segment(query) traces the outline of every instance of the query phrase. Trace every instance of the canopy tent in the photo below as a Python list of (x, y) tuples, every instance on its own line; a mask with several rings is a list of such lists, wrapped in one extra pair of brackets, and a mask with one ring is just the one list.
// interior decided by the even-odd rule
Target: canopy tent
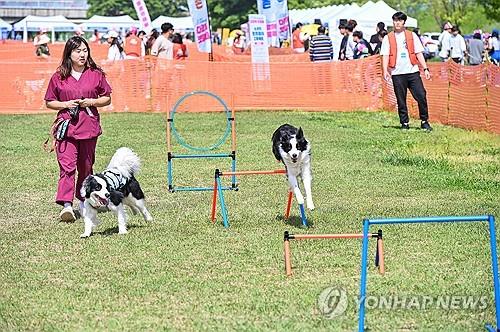
[(51, 38), (53, 43), (55, 39), (55, 32), (71, 31), (75, 31), (77, 25), (71, 22), (62, 15), (50, 16), (39, 16), (29, 15), (24, 18), (18, 22), (14, 24), (14, 31), (23, 31), (23, 41), (25, 44), (28, 40), (28, 31), (38, 31), (42, 29), (46, 29), (47, 31), (51, 31)]
[[(382, 0), (381, 0), (366, 8), (362, 7), (360, 11), (356, 13), (356, 19), (359, 26), (365, 27), (370, 26), (373, 30), (378, 22), (384, 22), (388, 27), (393, 25), (392, 19), (392, 15), (398, 11), (398, 10), (392, 8), (388, 5)], [(417, 20), (409, 16), (404, 26), (411, 27), (417, 27)]]
[(97, 30), (101, 32), (106, 32), (109, 30), (113, 30), (117, 31), (122, 30), (128, 30), (133, 27), (139, 28), (140, 26), (139, 21), (135, 20), (128, 15), (116, 16), (108, 16), (94, 15), (80, 25), (81, 29), (85, 31), (92, 31)]
[(43, 28), (49, 31), (74, 31), (77, 25), (68, 20), (67, 18), (61, 15), (51, 16), (37, 16), (29, 15), (14, 24), (14, 31), (21, 31), (25, 30), (30, 31), (38, 31)]
[(176, 31), (194, 31), (194, 27), (191, 16), (183, 17), (170, 17), (161, 15), (154, 20), (153, 20), (151, 25), (161, 33), (161, 25), (164, 23), (171, 23)]
[[(323, 23), (328, 23), (330, 31), (336, 29), (342, 19), (348, 20), (353, 19), (357, 21), (358, 25), (355, 29), (368, 33), (374, 33), (377, 22), (383, 22), (388, 26), (392, 26), (392, 16), (397, 10), (392, 8), (382, 0), (375, 3), (370, 0), (361, 7), (354, 3), (350, 5), (333, 5), (324, 7), (295, 10), (289, 10), (290, 19), (293, 25), (299, 22), (304, 24), (313, 23), (315, 19), (319, 19)], [(409, 16), (405, 26), (412, 27), (417, 27), (417, 20)]]
[(3, 30), (10, 30), (12, 29), (12, 25), (6, 22), (0, 18), (0, 29)]

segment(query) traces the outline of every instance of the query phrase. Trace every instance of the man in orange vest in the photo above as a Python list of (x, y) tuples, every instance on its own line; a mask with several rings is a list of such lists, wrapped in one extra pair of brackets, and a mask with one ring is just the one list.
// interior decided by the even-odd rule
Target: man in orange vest
[(133, 27), (132, 27), (129, 32), (129, 36), (127, 36), (125, 40), (124, 51), (128, 59), (129, 58), (136, 58), (144, 55), (142, 39), (137, 36), (137, 28)]
[(425, 89), (420, 75), (419, 64), (422, 68), (426, 79), (430, 79), (430, 73), (423, 55), (424, 48), (420, 40), (416, 34), (406, 29), (404, 25), (407, 19), (407, 15), (401, 12), (396, 12), (392, 17), (393, 21), (394, 31), (385, 36), (382, 43), (381, 50), (384, 80), (389, 81), (392, 79), (394, 90), (396, 96), (401, 128), (405, 130), (409, 129), (409, 118), (406, 100), (408, 88), (418, 104), (419, 114), (421, 121), (421, 128), (429, 132), (433, 130), (428, 121), (428, 108)]

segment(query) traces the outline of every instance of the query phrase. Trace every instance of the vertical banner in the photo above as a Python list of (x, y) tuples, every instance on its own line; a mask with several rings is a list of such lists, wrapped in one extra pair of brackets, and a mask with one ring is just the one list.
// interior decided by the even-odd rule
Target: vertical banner
[(263, 15), (249, 15), (249, 20), (248, 22), (250, 38), (251, 48), (252, 63), (269, 63), (269, 56), (268, 41), (266, 37), (267, 32), (266, 17)]
[(152, 30), (151, 23), (151, 21), (148, 10), (145, 4), (144, 0), (133, 0), (134, 7), (137, 13), (141, 27), (141, 29), (148, 33)]
[(270, 79), (271, 77), (269, 63), (269, 53), (266, 18), (264, 15), (253, 15), (249, 15), (248, 27), (251, 47), (252, 67), (252, 82), (253, 88), (257, 91), (261, 91), (263, 92), (271, 90), (271, 83)]
[(206, 0), (188, 0), (188, 5), (190, 13), (192, 17), (195, 35), (195, 39), (197, 44), (198, 50), (201, 52), (208, 53), (212, 53), (211, 35), (211, 31), (209, 22), (208, 9)]
[(267, 22), (267, 33), (270, 46), (280, 47), (280, 41), (287, 40), (290, 36), (289, 17), (287, 2), (287, 0), (257, 0), (258, 14), (265, 15)]

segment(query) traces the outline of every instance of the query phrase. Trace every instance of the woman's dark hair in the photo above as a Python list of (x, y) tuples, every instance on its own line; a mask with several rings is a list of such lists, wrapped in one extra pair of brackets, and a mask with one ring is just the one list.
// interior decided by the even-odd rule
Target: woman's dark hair
[(112, 41), (110, 46), (115, 45), (118, 47), (120, 53), (124, 52), (123, 51), (123, 47), (119, 39), (117, 38), (111, 37)]
[(147, 51), (151, 49), (155, 41), (159, 36), (159, 32), (155, 29), (153, 29), (150, 36), (149, 37), (146, 43), (146, 49)]
[(82, 42), (87, 48), (88, 52), (88, 56), (87, 61), (85, 65), (86, 68), (90, 68), (92, 70), (96, 70), (102, 72), (104, 75), (104, 72), (94, 61), (91, 56), (90, 48), (86, 40), (79, 36), (73, 36), (66, 42), (65, 47), (63, 51), (62, 60), (60, 65), (57, 69), (60, 75), (62, 81), (66, 79), (71, 75), (72, 67), (71, 52), (81, 46)]
[(491, 36), (491, 37), (495, 37), (497, 38), (499, 37), (499, 33), (498, 30), (493, 30)]
[(378, 22), (377, 25), (377, 27), (379, 30), (380, 31), (385, 29), (385, 23), (383, 22)]
[(360, 31), (354, 31), (353, 33), (353, 37), (358, 37), (356, 38), (362, 39), (363, 37), (363, 33)]
[(181, 44), (183, 44), (182, 37), (180, 33), (174, 33), (172, 37), (172, 43)]
[(393, 21), (402, 21), (406, 22), (407, 19), (407, 15), (405, 13), (401, 12), (395, 12), (392, 17)]

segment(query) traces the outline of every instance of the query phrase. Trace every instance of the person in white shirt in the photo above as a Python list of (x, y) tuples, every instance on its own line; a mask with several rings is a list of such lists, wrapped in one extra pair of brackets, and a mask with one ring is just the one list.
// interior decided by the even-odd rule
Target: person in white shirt
[(357, 22), (354, 20), (349, 20), (346, 28), (347, 34), (347, 42), (345, 52), (345, 59), (348, 60), (352, 60), (354, 57), (354, 50), (356, 46), (356, 44), (354, 41), (353, 36), (353, 32), (357, 25)]
[(109, 61), (123, 60), (125, 57), (121, 43), (119, 38), (118, 32), (113, 30), (114, 31), (110, 31), (107, 35), (107, 40), (110, 45), (108, 50), (108, 54), (107, 59)]
[(50, 43), (50, 39), (47, 34), (47, 30), (45, 28), (41, 28), (39, 32), (35, 37), (33, 43), (35, 47), (35, 52), (37, 56), (44, 58), (48, 58), (50, 55), (50, 51), (48, 45)]
[(448, 22), (444, 25), (443, 30), (443, 32), (441, 33), (439, 37), (439, 41), (441, 49), (440, 48), (439, 56), (443, 62), (447, 61), (450, 55), (450, 47), (451, 29), (454, 27)]
[(419, 114), (421, 121), (421, 128), (427, 131), (433, 131), (428, 121), (428, 108), (425, 89), (419, 71), (419, 64), (423, 68), (426, 79), (430, 79), (430, 73), (423, 55), (424, 48), (419, 38), (415, 33), (405, 29), (404, 25), (407, 19), (407, 15), (401, 12), (396, 12), (392, 17), (393, 21), (394, 31), (385, 36), (382, 42), (381, 50), (383, 73), (385, 81), (392, 81), (397, 101), (398, 113), (401, 125), (401, 129), (405, 130), (409, 129), (409, 118), (406, 100), (408, 89), (418, 104)]
[(461, 34), (459, 32), (458, 28), (454, 27), (452, 29), (452, 34), (449, 41), (450, 43), (450, 56), (454, 62), (461, 64), (464, 64), (464, 54), (465, 56), (467, 50), (465, 41)]
[(151, 49), (151, 55), (166, 59), (173, 60), (173, 44), (170, 39), (174, 31), (172, 23), (163, 23), (161, 26), (162, 33), (155, 41)]

